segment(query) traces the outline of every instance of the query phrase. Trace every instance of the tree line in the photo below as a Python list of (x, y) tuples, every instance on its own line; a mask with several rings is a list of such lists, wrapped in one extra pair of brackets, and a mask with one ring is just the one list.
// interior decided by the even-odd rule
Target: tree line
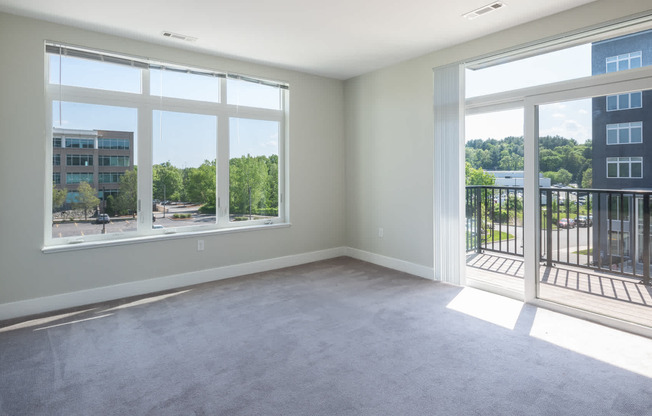
[[(239, 218), (250, 215), (278, 216), (278, 155), (256, 156), (249, 155), (230, 159), (229, 164), (229, 213)], [(201, 205), (199, 212), (212, 214), (216, 213), (216, 161), (205, 160), (199, 167), (179, 168), (172, 165), (169, 161), (153, 166), (153, 199), (161, 201), (181, 201)], [(105, 210), (110, 215), (126, 215), (135, 213), (137, 206), (137, 166), (134, 170), (128, 171), (120, 178), (118, 197), (110, 195), (106, 198)], [(85, 212), (98, 206), (97, 191), (84, 181), (79, 187), (76, 201), (71, 204), (73, 209), (84, 209)], [(64, 205), (67, 191), (53, 188), (53, 210)]]
[[(569, 139), (558, 136), (546, 136), (539, 138), (539, 170), (555, 184), (559, 183), (565, 185), (572, 183), (578, 183), (583, 188), (592, 188), (592, 141), (588, 140), (580, 145), (575, 139)], [(500, 140), (493, 139), (483, 140), (479, 139), (467, 141), (465, 150), (466, 161), (469, 165), (467, 169), (467, 184), (482, 185), (487, 183), (469, 183), (469, 173), (473, 174), (472, 182), (489, 180), (478, 173), (477, 169), (486, 171), (501, 170), (514, 171), (523, 170), (524, 164), (524, 152), (523, 137), (510, 136)]]

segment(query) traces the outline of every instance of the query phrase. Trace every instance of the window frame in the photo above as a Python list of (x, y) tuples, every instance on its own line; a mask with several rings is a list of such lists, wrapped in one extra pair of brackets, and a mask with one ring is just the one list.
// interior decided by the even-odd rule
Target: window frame
[[(638, 122), (615, 123), (606, 125), (606, 145), (611, 146), (615, 145), (636, 144), (643, 144), (643, 121), (636, 121)], [(632, 142), (632, 132), (637, 129), (640, 130), (640, 136), (641, 140), (636, 142)], [(609, 143), (609, 131), (616, 131), (616, 143)], [(621, 131), (625, 130), (628, 132), (628, 140), (626, 141), (621, 140)]]
[[(607, 179), (643, 179), (643, 157), (639, 156), (635, 156), (631, 157), (606, 157), (606, 167)], [(635, 164), (640, 166), (641, 176), (632, 176), (632, 168)], [(615, 166), (616, 172), (616, 176), (609, 176), (609, 166)], [(621, 169), (623, 166), (627, 166), (628, 176), (621, 175)]]
[[(289, 166), (287, 144), (289, 137), (288, 129), (289, 111), (289, 83), (226, 73), (219, 80), (219, 90), (220, 98), (218, 102), (199, 101), (190, 99), (150, 95), (149, 69), (141, 68), (141, 94), (50, 83), (50, 52), (44, 51), (46, 76), (45, 80), (47, 121), (50, 133), (55, 125), (52, 113), (52, 105), (59, 101), (84, 104), (132, 108), (137, 110), (137, 124), (133, 146), (138, 149), (132, 165), (148, 167), (138, 169), (138, 224), (135, 232), (53, 238), (51, 229), (52, 219), (51, 197), (47, 197), (43, 252), (51, 252), (83, 248), (87, 245), (108, 244), (121, 244), (153, 238), (190, 236), (200, 233), (214, 233), (252, 230), (289, 225), (288, 180), (287, 174)], [(215, 116), (217, 120), (216, 197), (217, 210), (215, 223), (160, 229), (152, 229), (153, 175), (152, 149), (153, 145), (153, 114), (155, 110)], [(273, 218), (233, 222), (229, 221), (229, 118), (243, 118), (278, 122), (279, 128), (278, 151), (278, 216)], [(231, 77), (279, 87), (280, 109), (257, 108), (227, 103), (227, 80)], [(50, 179), (46, 185), (46, 195), (52, 195), (52, 174), (53, 134), (47, 133), (47, 172)], [(193, 66), (162, 63), (158, 61), (148, 61), (153, 69), (162, 65), (193, 69)], [(68, 46), (46, 40), (45, 45)], [(99, 148), (96, 140), (93, 148)], [(62, 146), (67, 140), (63, 137)]]
[[(608, 57), (605, 58), (605, 73), (617, 72), (632, 69), (638, 68), (642, 66), (642, 50), (632, 52)], [(635, 67), (631, 67), (631, 62), (637, 58), (640, 62), (640, 65)], [(615, 63), (616, 69), (612, 71), (609, 71), (609, 63)], [(620, 64), (627, 61), (627, 68), (620, 68)]]

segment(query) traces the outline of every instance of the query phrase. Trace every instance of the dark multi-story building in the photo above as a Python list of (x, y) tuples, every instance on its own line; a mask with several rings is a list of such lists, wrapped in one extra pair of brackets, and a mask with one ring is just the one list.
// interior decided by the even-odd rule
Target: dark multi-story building
[[(652, 91), (635, 91), (592, 99), (592, 130), (593, 134), (592, 171), (592, 188), (609, 190), (650, 190), (652, 182)], [(621, 201), (617, 195), (612, 195), (610, 208), (608, 213), (609, 194), (603, 192), (600, 196), (600, 201), (594, 200), (593, 213), (594, 219), (600, 219), (595, 223), (594, 246), (599, 248), (599, 255), (604, 257), (607, 252), (632, 259), (635, 251), (638, 259), (641, 254), (639, 212), (640, 201), (635, 200), (630, 194)], [(595, 75), (652, 65), (652, 30), (592, 43), (592, 74)], [(598, 213), (598, 201), (603, 212)], [(593, 255), (597, 259), (598, 251)]]
[(134, 168), (134, 143), (133, 132), (96, 130), (82, 130), (53, 128), (53, 182), (55, 187), (67, 191), (67, 204), (75, 201), (79, 184), (83, 182), (89, 183), (97, 192), (100, 199), (104, 199), (110, 195), (118, 196), (120, 180), (124, 173)]

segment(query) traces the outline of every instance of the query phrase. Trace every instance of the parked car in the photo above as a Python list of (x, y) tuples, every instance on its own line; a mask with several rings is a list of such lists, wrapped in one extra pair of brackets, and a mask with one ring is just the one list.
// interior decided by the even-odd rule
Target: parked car
[(108, 214), (99, 214), (96, 220), (95, 221), (96, 224), (106, 224), (110, 223), (110, 218)]
[(581, 227), (585, 227), (592, 226), (592, 217), (588, 216), (579, 216), (577, 219), (577, 226)]
[(558, 228), (565, 228), (569, 229), (571, 228), (575, 228), (575, 220), (571, 218), (563, 218), (559, 219), (557, 224)]

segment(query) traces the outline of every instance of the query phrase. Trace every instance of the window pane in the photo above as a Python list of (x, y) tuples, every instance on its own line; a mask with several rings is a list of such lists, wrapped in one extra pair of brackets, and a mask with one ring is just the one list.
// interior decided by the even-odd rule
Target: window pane
[(49, 54), (49, 83), (56, 84), (122, 92), (137, 93), (141, 93), (141, 69), (128, 66), (92, 60)]
[(630, 94), (631, 98), (631, 108), (640, 108), (642, 105), (642, 93), (640, 92), (635, 92)]
[(227, 79), (227, 103), (234, 105), (255, 107), (271, 109), (281, 109), (281, 92), (280, 88), (259, 84), (252, 82), (234, 79)]
[(219, 102), (219, 80), (221, 79), (216, 76), (192, 74), (180, 72), (172, 70), (150, 69), (150, 83), (151, 95), (157, 96), (203, 101), (214, 102)]
[(629, 94), (622, 94), (618, 96), (618, 108), (621, 109), (628, 109), (630, 105), (629, 100)]
[(610, 178), (614, 178), (618, 176), (617, 169), (617, 164), (615, 163), (609, 163), (607, 164), (608, 172), (607, 176)]
[(172, 228), (216, 224), (216, 200), (217, 116), (161, 111), (153, 111), (153, 170), (154, 228)]
[(648, 65), (650, 61), (642, 63), (640, 50), (649, 50), (649, 46), (652, 41), (652, 31), (648, 30), (603, 40), (588, 44), (581, 45), (518, 60), (478, 69), (467, 69), (465, 76), (466, 94), (467, 98), (568, 80), (597, 75), (609, 72), (621, 71)]
[(610, 144), (617, 144), (618, 142), (618, 130), (614, 128), (609, 128), (607, 131), (607, 143)]
[(639, 125), (638, 127), (632, 127), (631, 134), (631, 143), (641, 143), (642, 141), (642, 127), (640, 127), (640, 122)]
[(639, 162), (633, 162), (631, 165), (631, 177), (634, 178), (642, 178), (642, 164)]
[(239, 118), (230, 118), (230, 157), (229, 170), (230, 198), (229, 205), (230, 221), (240, 221), (268, 219), (278, 216), (278, 183), (279, 123), (274, 121), (268, 121)]
[(620, 168), (619, 173), (619, 177), (624, 178), (628, 178), (630, 177), (629, 168), (629, 163), (620, 163), (619, 166)]
[(617, 110), (618, 106), (618, 100), (617, 96), (613, 95), (615, 96), (608, 96), (607, 99), (607, 111), (610, 111)]
[[(87, 235), (135, 232), (137, 227), (136, 217), (137, 191), (137, 173), (133, 162), (136, 156), (137, 109), (131, 108), (54, 101), (52, 110), (53, 114), (53, 154), (55, 158), (64, 152), (67, 164), (53, 165), (53, 175), (58, 175), (61, 181), (53, 187), (52, 197), (53, 221), (52, 238), (73, 237), (82, 237)], [(128, 149), (118, 150), (96, 148), (96, 144), (107, 135), (128, 142)], [(125, 163), (113, 165), (100, 163), (107, 158), (120, 158)], [(57, 143), (62, 147), (55, 147)], [(110, 219), (105, 220), (107, 214)]]

